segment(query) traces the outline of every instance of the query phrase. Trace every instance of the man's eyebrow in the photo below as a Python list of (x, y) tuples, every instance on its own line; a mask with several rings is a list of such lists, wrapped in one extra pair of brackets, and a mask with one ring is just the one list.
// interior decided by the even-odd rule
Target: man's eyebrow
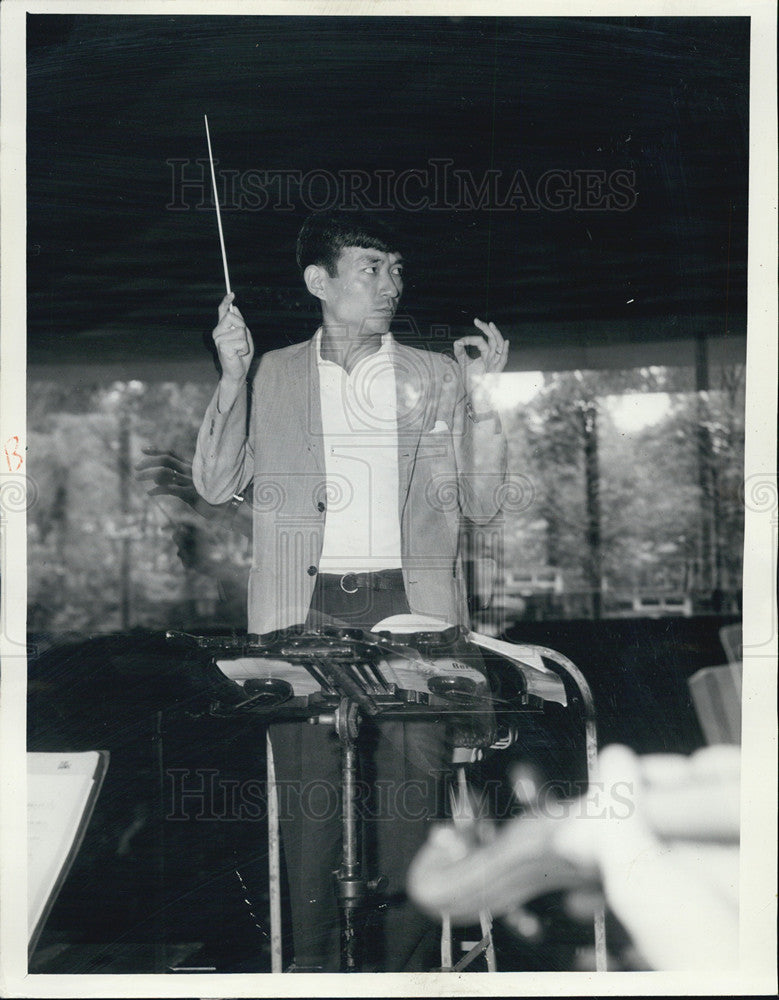
[[(357, 263), (382, 263), (385, 258), (382, 256), (368, 254), (364, 254), (357, 258)], [(391, 263), (391, 266), (395, 266), (399, 264), (403, 265), (405, 263), (402, 257), (398, 256), (398, 258)]]

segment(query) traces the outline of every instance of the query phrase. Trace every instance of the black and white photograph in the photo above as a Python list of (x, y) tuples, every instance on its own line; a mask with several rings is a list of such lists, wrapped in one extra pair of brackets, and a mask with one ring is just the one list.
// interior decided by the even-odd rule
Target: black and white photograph
[(2, 413), (0, 487), (2, 714), (2, 995), (206, 996), (771, 994), (776, 988), (776, 601), (779, 494), (776, 483), (776, 12), (769, 3), (609, 6), (403, 3), (7, 3), (2, 8)]

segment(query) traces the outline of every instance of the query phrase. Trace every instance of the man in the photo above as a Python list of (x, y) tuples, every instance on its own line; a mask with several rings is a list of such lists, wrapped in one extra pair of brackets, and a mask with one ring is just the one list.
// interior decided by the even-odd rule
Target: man
[[(467, 598), (459, 544), (462, 517), (485, 524), (499, 513), (507, 444), (489, 400), (488, 375), (504, 369), (509, 347), (494, 324), (474, 320), (479, 332), (454, 343), (454, 358), (401, 345), (389, 333), (403, 290), (403, 259), (393, 236), (376, 219), (357, 213), (327, 212), (309, 217), (298, 236), (297, 259), (307, 290), (320, 301), (323, 323), (309, 342), (264, 354), (252, 383), (250, 406), (247, 379), (254, 351), (252, 337), (230, 294), (222, 301), (213, 335), (222, 373), (198, 437), (192, 475), (198, 492), (211, 504), (225, 503), (253, 480), (253, 558), (248, 601), (249, 632), (263, 634), (303, 623), (313, 626), (327, 620), (367, 629), (391, 615), (413, 612), (467, 625)], [(405, 866), (426, 834), (425, 818), (434, 809), (446, 753), (440, 728), (428, 723), (381, 723), (363, 737), (374, 746), (375, 778), (418, 790), (418, 802), (376, 824), (377, 856), (400, 905), (386, 911), (384, 966), (391, 969), (425, 968), (418, 946), (425, 926), (402, 900)], [(292, 906), (296, 966), (337, 970), (337, 917), (332, 874), (340, 844), (337, 814), (327, 822), (299, 816), (281, 825)], [(270, 727), (278, 779), (284, 784), (326, 775), (338, 786), (338, 745), (322, 727), (289, 723)], [(321, 816), (326, 803), (310, 804), (310, 817)]]

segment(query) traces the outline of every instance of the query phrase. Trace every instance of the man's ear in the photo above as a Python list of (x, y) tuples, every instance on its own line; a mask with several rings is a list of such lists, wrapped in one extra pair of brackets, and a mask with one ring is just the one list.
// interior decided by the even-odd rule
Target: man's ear
[(310, 264), (305, 269), (303, 273), (304, 280), (307, 288), (310, 293), (321, 300), (324, 300), (326, 296), (325, 284), (326, 272), (322, 266), (314, 264)]

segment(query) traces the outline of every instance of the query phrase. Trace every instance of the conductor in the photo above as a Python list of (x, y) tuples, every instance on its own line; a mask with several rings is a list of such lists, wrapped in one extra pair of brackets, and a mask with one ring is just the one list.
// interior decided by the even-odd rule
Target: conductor
[[(473, 320), (477, 330), (453, 343), (453, 357), (399, 343), (389, 331), (404, 288), (401, 245), (381, 220), (364, 213), (331, 211), (315, 214), (305, 221), (297, 240), (297, 262), (308, 291), (320, 301), (323, 322), (308, 342), (264, 353), (249, 384), (255, 344), (231, 293), (222, 300), (213, 334), (222, 373), (199, 432), (192, 475), (199, 494), (210, 504), (226, 503), (252, 481), (253, 562), (249, 580), (248, 629), (258, 635), (302, 624), (313, 627), (327, 623), (367, 629), (391, 615), (415, 613), (467, 626), (467, 598), (459, 543), (463, 519), (485, 525), (499, 513), (506, 462), (506, 440), (490, 401), (489, 376), (504, 369), (509, 347), (494, 323)], [(281, 811), (281, 831), (289, 886), (296, 970), (338, 971), (339, 933), (333, 870), (337, 865), (340, 840), (338, 808), (339, 766), (337, 739), (322, 727), (280, 722), (271, 726), (277, 781), (298, 796), (294, 809)], [(431, 925), (404, 897), (405, 870), (427, 834), (427, 820), (435, 817), (447, 754), (442, 731), (435, 722), (379, 722), (365, 740), (372, 747), (371, 780), (389, 791), (374, 822), (377, 863), (389, 880), (379, 965), (387, 971), (424, 970)]]

